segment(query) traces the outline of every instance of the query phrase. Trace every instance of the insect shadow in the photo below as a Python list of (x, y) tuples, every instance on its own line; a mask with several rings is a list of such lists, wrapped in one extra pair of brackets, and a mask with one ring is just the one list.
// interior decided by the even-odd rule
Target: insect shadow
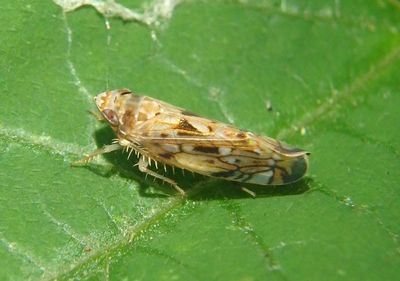
[[(188, 195), (188, 199), (196, 201), (203, 200), (218, 200), (226, 198), (238, 199), (247, 198), (251, 199), (253, 198), (249, 192), (244, 192), (243, 187), (255, 193), (257, 198), (263, 197), (284, 196), (295, 195), (304, 193), (308, 191), (312, 179), (306, 177), (295, 183), (282, 186), (262, 186), (222, 180), (211, 178), (185, 171), (183, 176), (183, 170), (176, 168), (174, 173), (171, 167), (167, 167), (167, 172), (165, 172), (161, 163), (158, 172), (172, 179), (177, 180), (179, 185), (185, 189)], [(128, 180), (135, 180), (139, 186), (139, 194), (144, 197), (167, 197), (176, 195), (177, 191), (167, 183), (163, 183), (159, 180), (155, 180), (150, 176), (146, 177), (135, 165), (138, 160), (134, 154), (128, 159), (128, 154), (121, 150), (115, 152), (107, 153), (102, 155), (111, 166), (100, 165), (91, 162), (83, 166), (94, 173), (104, 177), (110, 177), (117, 174), (119, 176)], [(98, 148), (110, 144), (115, 137), (115, 134), (109, 126), (104, 127), (95, 131), (94, 138)], [(153, 187), (161, 192), (149, 192), (150, 187)], [(153, 164), (151, 169), (155, 169)]]
[[(219, 200), (228, 198), (231, 199), (241, 199), (245, 198), (252, 199), (256, 198), (289, 196), (302, 194), (310, 191), (313, 179), (305, 176), (303, 179), (295, 183), (279, 186), (263, 186), (251, 184), (245, 184), (238, 182), (225, 181), (217, 179), (208, 180), (202, 184), (201, 192), (195, 192), (189, 199), (197, 201), (206, 200)], [(254, 198), (252, 193), (254, 193), (255, 197)]]
[[(146, 197), (166, 197), (173, 196), (176, 192), (174, 188), (169, 188), (169, 186), (163, 186), (162, 183), (154, 182), (152, 177), (148, 177), (138, 169), (135, 165), (138, 161), (137, 157), (133, 153), (128, 160), (128, 153), (121, 150), (103, 154), (96, 157), (103, 157), (110, 165), (97, 164), (92, 161), (84, 165), (85, 168), (94, 173), (100, 176), (108, 178), (115, 175), (128, 180), (134, 180), (138, 185), (140, 195)], [(95, 131), (94, 137), (97, 147), (100, 148), (111, 143), (115, 138), (115, 134), (109, 126), (105, 126)], [(163, 192), (157, 193), (152, 193), (148, 192), (150, 186), (153, 186)]]

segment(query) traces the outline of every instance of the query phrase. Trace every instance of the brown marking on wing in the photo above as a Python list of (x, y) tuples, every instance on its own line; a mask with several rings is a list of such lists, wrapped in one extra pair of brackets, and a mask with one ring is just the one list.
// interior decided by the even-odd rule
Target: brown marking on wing
[(173, 153), (167, 152), (165, 153), (159, 154), (159, 156), (165, 159), (171, 159), (173, 157)]
[(201, 152), (203, 153), (207, 153), (218, 154), (219, 152), (218, 147), (210, 146), (194, 146), (193, 151)]
[(240, 132), (236, 134), (236, 138), (237, 137), (242, 139), (247, 137), (247, 136), (244, 132)]
[(261, 155), (261, 153), (250, 149), (242, 148), (241, 151), (242, 154), (243, 152), (255, 155)]
[(178, 131), (177, 134), (179, 136), (190, 136), (199, 135), (198, 133), (185, 131)]
[(174, 129), (186, 130), (187, 131), (199, 132), (196, 128), (189, 123), (186, 119), (181, 118), (179, 121), (179, 124), (174, 127)]

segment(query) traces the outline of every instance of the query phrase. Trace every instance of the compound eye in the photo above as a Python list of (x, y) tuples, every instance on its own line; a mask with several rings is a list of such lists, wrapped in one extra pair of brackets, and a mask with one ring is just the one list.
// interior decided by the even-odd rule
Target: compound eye
[(117, 116), (115, 112), (113, 110), (109, 109), (104, 109), (102, 113), (103, 115), (109, 123), (113, 126), (117, 126), (119, 125), (119, 121)]

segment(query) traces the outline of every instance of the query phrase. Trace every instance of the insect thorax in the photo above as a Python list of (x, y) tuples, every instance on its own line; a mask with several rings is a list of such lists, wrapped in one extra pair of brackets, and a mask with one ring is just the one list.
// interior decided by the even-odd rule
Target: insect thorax
[(149, 98), (144, 96), (129, 95), (125, 96), (121, 96), (116, 99), (114, 104), (115, 106), (114, 112), (115, 111), (118, 117), (119, 121), (119, 126), (117, 131), (123, 135), (128, 135), (132, 133), (136, 129), (137, 129), (145, 122), (159, 114), (163, 111), (160, 104)]

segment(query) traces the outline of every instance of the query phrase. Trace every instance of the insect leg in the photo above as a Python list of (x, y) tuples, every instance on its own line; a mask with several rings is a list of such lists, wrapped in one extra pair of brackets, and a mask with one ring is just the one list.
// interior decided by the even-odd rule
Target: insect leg
[(246, 193), (253, 197), (254, 198), (256, 198), (256, 193), (250, 190), (245, 187), (241, 187), (241, 190)]
[(95, 156), (121, 149), (123, 147), (119, 144), (117, 143), (113, 143), (115, 144), (107, 145), (103, 146), (103, 147), (96, 150), (91, 153), (82, 159), (74, 162), (73, 164), (78, 164), (87, 163), (95, 157)]
[(162, 180), (170, 184), (180, 193), (185, 196), (186, 195), (185, 191), (180, 188), (175, 181), (172, 180), (149, 169), (148, 168), (149, 162), (147, 161), (146, 160), (144, 156), (143, 156), (139, 159), (138, 166), (139, 170), (144, 173), (148, 174), (154, 177)]

